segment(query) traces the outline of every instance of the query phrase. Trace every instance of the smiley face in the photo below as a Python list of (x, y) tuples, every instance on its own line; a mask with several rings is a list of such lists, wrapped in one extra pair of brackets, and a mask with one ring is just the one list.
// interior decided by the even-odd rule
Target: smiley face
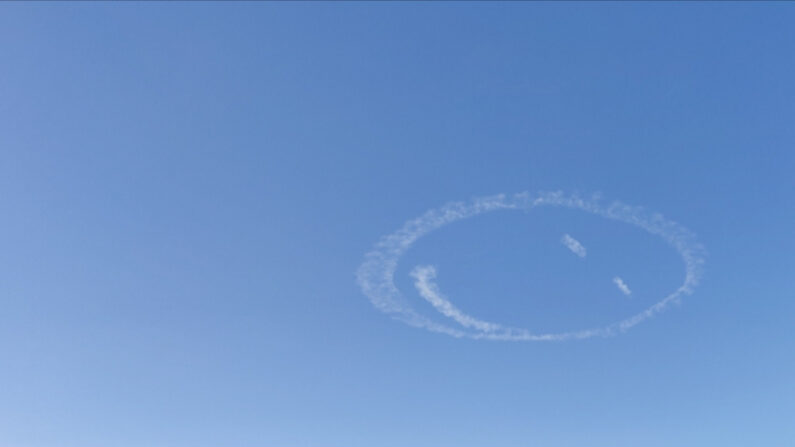
[[(605, 206), (598, 197), (587, 199), (559, 192), (535, 194), (521, 193), (509, 197), (504, 195), (475, 199), (467, 203), (459, 202), (446, 205), (407, 222), (400, 230), (381, 239), (373, 251), (367, 254), (357, 273), (357, 280), (363, 292), (378, 309), (410, 325), (458, 337), (513, 341), (546, 341), (588, 338), (598, 336), (609, 336), (624, 332), (665, 309), (685, 295), (690, 294), (698, 283), (704, 261), (704, 250), (690, 231), (658, 214), (650, 215), (637, 208), (614, 202)], [(433, 266), (418, 265), (409, 272), (418, 294), (443, 316), (451, 320), (450, 324), (440, 323), (418, 312), (404, 300), (393, 279), (401, 256), (421, 237), (450, 223), (498, 210), (528, 211), (539, 207), (561, 207), (582, 211), (605, 218), (633, 225), (661, 238), (677, 251), (685, 266), (685, 274), (680, 286), (663, 296), (652, 305), (640, 312), (608, 325), (565, 332), (537, 333), (528, 328), (513, 327), (475, 317), (464, 312), (442, 293), (435, 281), (437, 271)], [(571, 234), (564, 233), (559, 241), (577, 257), (584, 259), (587, 255), (587, 248)], [(620, 275), (610, 278), (619, 293), (629, 296), (633, 293), (629, 285)]]

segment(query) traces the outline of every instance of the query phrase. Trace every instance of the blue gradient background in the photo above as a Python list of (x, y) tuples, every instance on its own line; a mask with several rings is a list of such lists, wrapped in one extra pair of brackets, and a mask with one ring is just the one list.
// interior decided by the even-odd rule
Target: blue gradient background
[[(791, 445), (795, 436), (795, 283), (793, 173), (795, 166), (795, 5), (735, 3), (328, 3), (16, 3), (0, 6), (0, 447), (246, 446), (325, 447), (551, 446), (629, 447)], [(564, 343), (499, 343), (454, 339), (405, 326), (376, 311), (358, 289), (353, 274), (373, 242), (429, 208), (479, 195), (553, 189), (591, 193), (650, 208), (693, 229), (710, 252), (702, 285), (681, 304), (619, 337)], [(673, 250), (632, 227), (576, 213), (540, 209), (537, 214), (490, 215), (453, 225), (418, 242), (398, 269), (398, 284), (418, 307), (407, 272), (418, 263), (438, 265), (440, 288), (469, 313), (501, 322), (565, 329), (614, 320), (679, 282), (682, 268)], [(588, 247), (588, 258), (573, 257), (558, 241), (567, 232)], [(627, 280), (634, 297), (623, 297), (609, 281), (615, 273)]]

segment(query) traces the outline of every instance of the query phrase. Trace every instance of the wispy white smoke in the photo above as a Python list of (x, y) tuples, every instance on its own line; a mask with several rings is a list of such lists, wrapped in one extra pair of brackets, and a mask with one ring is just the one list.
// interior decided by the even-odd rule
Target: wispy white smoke
[[(596, 195), (590, 199), (558, 192), (543, 192), (538, 194), (522, 193), (511, 196), (501, 195), (475, 199), (469, 202), (453, 202), (407, 222), (397, 231), (382, 238), (368, 254), (357, 272), (357, 283), (375, 307), (410, 325), (453, 336), (480, 339), (521, 341), (555, 341), (614, 335), (625, 331), (662, 311), (686, 294), (691, 294), (700, 279), (705, 252), (691, 232), (675, 222), (665, 219), (661, 214), (650, 214), (642, 209), (615, 202), (604, 205)], [(684, 281), (678, 288), (644, 311), (618, 322), (599, 328), (558, 333), (538, 334), (523, 328), (512, 328), (482, 321), (464, 314), (442, 295), (433, 281), (435, 270), (426, 266), (414, 270), (415, 285), (422, 296), (444, 315), (454, 320), (461, 328), (454, 328), (417, 313), (401, 294), (394, 282), (394, 276), (400, 257), (421, 237), (447, 224), (488, 212), (517, 210), (529, 211), (541, 206), (553, 206), (575, 209), (634, 225), (662, 238), (680, 254), (684, 264)]]
[(568, 234), (564, 234), (561, 239), (561, 242), (571, 251), (578, 256), (582, 258), (586, 256), (587, 252), (585, 247), (578, 241), (572, 237)]
[(491, 332), (501, 328), (499, 325), (482, 321), (465, 314), (445, 298), (439, 291), (437, 286), (432, 281), (436, 276), (436, 269), (432, 266), (418, 266), (410, 273), (415, 279), (415, 286), (421, 296), (429, 302), (442, 314), (454, 320), (466, 328), (473, 328), (485, 332)]
[(614, 276), (613, 281), (621, 292), (628, 296), (631, 294), (631, 291), (625, 282), (619, 277), (615, 277)]

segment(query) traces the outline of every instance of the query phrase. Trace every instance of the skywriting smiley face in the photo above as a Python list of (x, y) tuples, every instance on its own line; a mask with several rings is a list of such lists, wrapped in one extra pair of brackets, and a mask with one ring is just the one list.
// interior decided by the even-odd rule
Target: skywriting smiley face
[[(640, 209), (615, 202), (605, 206), (597, 198), (585, 199), (575, 195), (566, 195), (560, 192), (538, 194), (520, 193), (509, 197), (504, 195), (475, 199), (467, 203), (451, 203), (407, 222), (400, 230), (381, 239), (373, 251), (367, 254), (357, 273), (358, 284), (377, 308), (410, 325), (458, 337), (513, 341), (550, 341), (614, 335), (625, 331), (663, 310), (684, 295), (692, 293), (699, 280), (704, 259), (704, 251), (691, 232), (674, 222), (667, 220), (658, 214), (649, 215)], [(681, 285), (661, 297), (653, 304), (641, 311), (608, 325), (565, 332), (537, 332), (527, 328), (510, 326), (482, 319), (464, 312), (442, 293), (435, 280), (438, 271), (431, 265), (418, 265), (409, 272), (417, 291), (435, 310), (448, 319), (449, 324), (442, 323), (421, 314), (408, 304), (395, 284), (394, 277), (401, 256), (421, 237), (452, 222), (499, 210), (528, 211), (535, 208), (551, 206), (582, 211), (608, 219), (630, 224), (662, 238), (677, 251), (684, 264), (685, 272)], [(581, 242), (567, 232), (561, 236), (560, 242), (577, 257), (585, 258), (588, 250)], [(619, 275), (610, 278), (618, 292), (628, 296), (632, 294), (631, 286)]]

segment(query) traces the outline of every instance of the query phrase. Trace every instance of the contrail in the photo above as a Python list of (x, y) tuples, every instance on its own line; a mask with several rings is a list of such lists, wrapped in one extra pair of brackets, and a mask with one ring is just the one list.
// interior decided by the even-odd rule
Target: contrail
[(485, 332), (491, 332), (500, 329), (500, 325), (495, 324), (482, 321), (465, 314), (450, 302), (439, 292), (438, 288), (432, 281), (436, 275), (436, 269), (432, 266), (418, 266), (409, 274), (415, 278), (415, 286), (421, 296), (429, 302), (442, 314), (454, 320), (466, 328), (473, 328)]
[[(665, 309), (684, 295), (692, 293), (700, 279), (706, 251), (689, 230), (657, 213), (649, 213), (643, 209), (615, 202), (606, 205), (601, 203), (599, 197), (585, 198), (560, 192), (544, 192), (533, 194), (525, 192), (511, 196), (501, 195), (473, 199), (469, 202), (452, 202), (407, 222), (395, 232), (382, 238), (367, 256), (357, 272), (357, 283), (376, 308), (410, 325), (453, 336), (480, 339), (521, 341), (555, 341), (615, 335), (631, 328)], [(451, 327), (420, 314), (407, 302), (395, 284), (394, 275), (401, 256), (421, 237), (450, 223), (493, 211), (530, 211), (541, 206), (553, 206), (579, 210), (636, 226), (662, 238), (680, 254), (684, 264), (684, 279), (679, 287), (642, 312), (603, 327), (567, 332), (539, 334), (524, 328), (512, 328), (482, 321), (464, 314), (442, 295), (432, 281), (436, 269), (423, 267), (414, 270), (415, 285), (422, 296), (444, 315), (453, 319), (461, 328)]]
[(587, 252), (586, 248), (578, 241), (572, 237), (568, 234), (564, 234), (561, 239), (561, 242), (571, 251), (578, 256), (582, 258), (586, 256)]
[(623, 293), (628, 296), (631, 294), (631, 291), (625, 282), (619, 277), (615, 277), (614, 276), (613, 281), (622, 293)]

